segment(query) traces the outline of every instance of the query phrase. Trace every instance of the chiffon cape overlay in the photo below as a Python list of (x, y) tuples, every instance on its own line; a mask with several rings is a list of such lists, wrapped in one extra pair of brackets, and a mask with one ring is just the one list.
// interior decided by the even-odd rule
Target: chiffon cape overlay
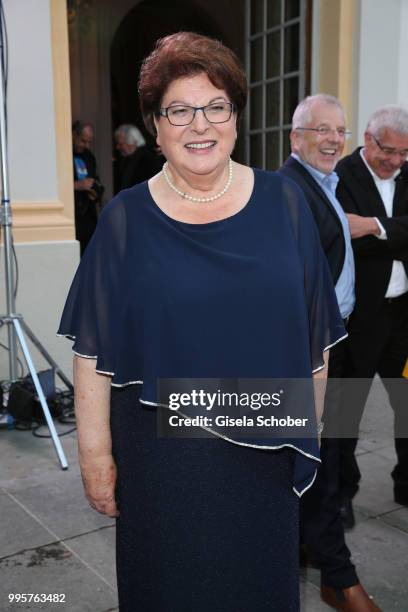
[[(346, 335), (339, 312), (331, 278), (312, 215), (300, 189), (289, 179), (273, 173), (255, 169), (253, 192), (245, 207), (229, 218), (204, 224), (183, 223), (167, 216), (152, 199), (147, 181), (119, 193), (103, 210), (95, 233), (82, 259), (69, 292), (58, 333), (74, 340), (73, 349), (77, 355), (96, 359), (96, 371), (112, 376), (112, 385), (142, 384), (141, 402), (157, 406), (157, 381), (161, 379), (260, 378), (311, 379), (313, 373), (324, 366), (323, 352)], [(299, 496), (313, 483), (319, 458), (317, 438), (235, 440), (232, 435), (225, 441), (267, 450), (287, 446), (296, 449), (293, 489)], [(313, 401), (304, 406), (304, 416), (315, 420)]]

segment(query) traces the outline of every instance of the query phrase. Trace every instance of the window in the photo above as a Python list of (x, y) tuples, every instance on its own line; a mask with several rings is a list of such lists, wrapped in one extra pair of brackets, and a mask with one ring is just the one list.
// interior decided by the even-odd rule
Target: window
[(249, 97), (246, 118), (246, 137), (245, 144), (246, 164), (272, 170), (278, 168), (290, 152), (289, 136), (291, 125), (291, 118), (298, 101), (305, 96), (306, 16), (307, 0), (246, 0), (246, 65), (249, 88)]

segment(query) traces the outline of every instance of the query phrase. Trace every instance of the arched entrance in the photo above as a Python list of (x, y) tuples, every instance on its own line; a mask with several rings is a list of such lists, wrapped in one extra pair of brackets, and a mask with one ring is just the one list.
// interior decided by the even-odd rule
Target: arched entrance
[(114, 128), (125, 122), (134, 123), (145, 132), (138, 107), (137, 84), (141, 61), (151, 50), (156, 39), (167, 34), (182, 30), (192, 30), (219, 38), (229, 46), (243, 59), (245, 44), (245, 0), (179, 0), (175, 2), (163, 0), (89, 0), (85, 3), (80, 0), (70, 0), (68, 13), (70, 57), (72, 118), (90, 121), (95, 125), (95, 139), (94, 148), (101, 178), (106, 188), (106, 195), (108, 199), (112, 193), (112, 133)]
[(121, 22), (114, 36), (111, 47), (111, 89), (112, 123), (113, 130), (122, 123), (133, 123), (147, 136), (143, 123), (139, 107), (137, 84), (142, 61), (152, 50), (157, 39), (178, 31), (192, 31), (222, 39), (223, 35), (210, 15), (203, 8), (198, 9), (190, 0), (170, 4), (167, 0), (144, 0), (132, 9)]

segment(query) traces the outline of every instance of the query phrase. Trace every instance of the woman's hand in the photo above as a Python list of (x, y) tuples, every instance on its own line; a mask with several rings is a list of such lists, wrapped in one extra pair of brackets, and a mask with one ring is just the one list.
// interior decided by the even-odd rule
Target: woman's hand
[[(313, 374), (314, 391), (315, 401), (316, 420), (318, 427), (321, 422), (324, 410), (324, 405), (326, 388), (327, 380), (328, 366), (329, 356), (329, 350), (323, 352), (324, 368)], [(317, 436), (319, 448), (321, 444), (321, 430)]]
[(86, 496), (91, 506), (100, 513), (109, 516), (113, 518), (119, 516), (116, 504), (115, 496), (116, 474), (116, 467), (112, 455), (105, 455), (105, 456), (80, 461), (82, 479)]
[(109, 420), (110, 406), (110, 378), (96, 372), (96, 360), (75, 355), (74, 363), (75, 409), (78, 434), (78, 442), (79, 460), (86, 496), (92, 507), (101, 513), (113, 517), (119, 516), (115, 500), (116, 467), (112, 454), (112, 445)]

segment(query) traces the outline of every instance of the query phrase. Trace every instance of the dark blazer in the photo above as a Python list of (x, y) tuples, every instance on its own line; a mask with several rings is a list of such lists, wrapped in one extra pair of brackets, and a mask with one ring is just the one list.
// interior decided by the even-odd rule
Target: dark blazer
[(355, 322), (369, 323), (381, 307), (390, 279), (393, 260), (401, 260), (408, 274), (408, 163), (404, 164), (396, 180), (396, 186), (393, 204), (393, 217), (387, 217), (384, 205), (373, 178), (362, 159), (359, 147), (350, 155), (345, 157), (337, 164), (336, 171), (340, 178), (336, 194), (345, 211), (368, 217), (377, 217), (387, 233), (387, 240), (379, 240), (374, 235), (352, 240), (356, 269), (356, 302), (353, 318)]
[[(80, 212), (85, 214), (89, 207), (90, 208), (95, 209), (96, 203), (100, 202), (104, 192), (104, 188), (101, 184), (98, 174), (96, 160), (94, 155), (90, 150), (86, 149), (81, 153), (73, 153), (73, 156), (81, 158), (84, 162), (87, 170), (87, 177), (95, 180), (92, 187), (96, 194), (96, 199), (90, 199), (86, 191), (76, 190), (74, 193), (76, 206)], [(77, 176), (75, 164), (73, 165), (74, 181), (77, 181), (79, 177)]]
[(290, 156), (281, 167), (278, 172), (288, 176), (298, 184), (302, 190), (310, 207), (319, 231), (322, 246), (327, 258), (334, 284), (336, 284), (343, 268), (345, 256), (345, 242), (343, 230), (339, 217), (332, 204), (316, 181), (308, 171), (294, 158)]
[(120, 157), (116, 160), (114, 166), (115, 194), (121, 190), (132, 187), (136, 184), (149, 179), (161, 170), (164, 160), (146, 145), (136, 148), (134, 153), (128, 156)]
[[(84, 162), (87, 170), (88, 178), (93, 178), (93, 183), (92, 188), (96, 195), (96, 199), (89, 197), (88, 191), (74, 190), (76, 239), (80, 242), (81, 257), (97, 225), (97, 205), (101, 200), (103, 195), (104, 189), (100, 182), (97, 170), (96, 159), (92, 152), (86, 149), (81, 153), (74, 153), (74, 157), (80, 157)], [(74, 162), (73, 168), (74, 176), (74, 181), (78, 180)]]

